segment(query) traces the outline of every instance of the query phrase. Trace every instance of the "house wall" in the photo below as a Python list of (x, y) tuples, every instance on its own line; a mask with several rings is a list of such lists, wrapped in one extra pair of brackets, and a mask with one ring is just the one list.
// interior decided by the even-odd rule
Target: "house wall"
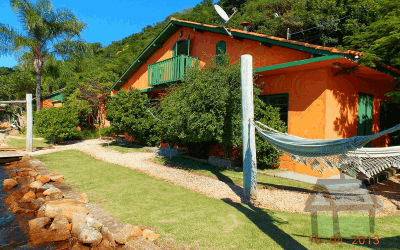
[[(358, 118), (358, 109), (359, 93), (365, 93), (373, 96), (373, 104), (372, 119), (373, 123), (372, 134), (380, 132), (380, 104), (382, 100), (389, 100), (384, 97), (385, 93), (390, 92), (393, 88), (395, 86), (390, 79), (386, 79), (382, 77), (370, 75), (368, 78), (358, 74), (344, 74), (334, 75), (335, 71), (328, 72), (327, 97), (326, 125), (325, 129), (326, 139), (330, 139), (347, 138), (357, 136)], [(384, 147), (389, 145), (389, 136), (384, 136), (377, 139), (372, 142), (372, 147)], [(372, 69), (367, 70), (372, 72)]]
[[(311, 58), (310, 53), (295, 50), (272, 45), (271, 47), (260, 45), (260, 43), (255, 41), (246, 39), (240, 40), (233, 39), (226, 35), (218, 34), (210, 32), (198, 32), (186, 27), (183, 27), (178, 30), (164, 43), (162, 47), (157, 50), (122, 87), (127, 90), (131, 87), (138, 89), (144, 89), (149, 88), (148, 83), (148, 66), (151, 64), (168, 59), (172, 57), (172, 49), (176, 41), (183, 39), (187, 39), (190, 34), (190, 56), (199, 58), (200, 68), (206, 65), (215, 57), (216, 51), (216, 44), (223, 39), (226, 43), (226, 51), (230, 58), (230, 63), (235, 63), (239, 61), (242, 54), (249, 54), (253, 56), (253, 66), (254, 68)], [(111, 95), (115, 95), (117, 91), (112, 91)], [(180, 31), (182, 31), (182, 37), (179, 36)]]
[(48, 108), (53, 107), (53, 105), (49, 99), (41, 99), (41, 108)]

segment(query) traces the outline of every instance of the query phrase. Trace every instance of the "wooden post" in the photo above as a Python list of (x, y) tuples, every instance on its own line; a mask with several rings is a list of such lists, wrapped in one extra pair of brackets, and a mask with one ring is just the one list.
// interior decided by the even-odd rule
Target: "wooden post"
[(246, 198), (252, 200), (256, 199), (257, 189), (257, 171), (256, 158), (255, 135), (255, 129), (254, 125), (250, 121), (254, 119), (253, 96), (253, 78), (252, 55), (241, 55), (241, 95), (242, 113), (242, 117), (243, 161), (244, 196)]
[(27, 132), (26, 139), (26, 151), (28, 152), (32, 152), (32, 147), (33, 149), (32, 142), (33, 144), (32, 131), (33, 124), (32, 109), (32, 94), (26, 94), (27, 121), (27, 129), (26, 134)]

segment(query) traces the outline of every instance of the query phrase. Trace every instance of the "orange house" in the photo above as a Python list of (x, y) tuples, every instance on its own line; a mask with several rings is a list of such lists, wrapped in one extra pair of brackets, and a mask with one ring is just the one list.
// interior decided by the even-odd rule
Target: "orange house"
[[(223, 28), (216, 26), (180, 20), (172, 18), (168, 24), (131, 64), (111, 88), (111, 95), (116, 95), (119, 89), (135, 88), (154, 97), (166, 88), (166, 84), (181, 79), (185, 68), (191, 66), (198, 61), (200, 66), (206, 65), (221, 52), (227, 52), (231, 64), (237, 62), (241, 55), (248, 54), (253, 55), (253, 70), (260, 76), (256, 79), (262, 86), (261, 98), (268, 104), (280, 108), (281, 119), (287, 124), (289, 134), (311, 139), (337, 139), (379, 132), (386, 124), (382, 125), (381, 104), (385, 100), (384, 95), (395, 87), (392, 77), (367, 67), (359, 66), (357, 60), (363, 55), (359, 52), (319, 46), (230, 28), (233, 38), (229, 37)], [(311, 167), (294, 163), (288, 157), (282, 156), (280, 168), (319, 177), (327, 177), (337, 174), (338, 171), (326, 171), (322, 174), (312, 171)], [(388, 146), (388, 136), (372, 142), (372, 146)], [(400, 72), (392, 69), (396, 74)]]
[(62, 106), (63, 102), (63, 94), (62, 94), (65, 89), (66, 88), (63, 88), (56, 91), (54, 91), (46, 95), (42, 96), (41, 101), (41, 108), (60, 107)]

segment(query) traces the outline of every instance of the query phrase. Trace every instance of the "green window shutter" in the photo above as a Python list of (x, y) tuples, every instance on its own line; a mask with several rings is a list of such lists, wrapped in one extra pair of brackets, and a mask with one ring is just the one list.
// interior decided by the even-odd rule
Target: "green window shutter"
[(177, 56), (177, 49), (178, 45), (177, 47), (177, 42), (176, 42), (173, 47), (173, 56), (172, 54), (173, 57)]
[[(373, 97), (372, 95), (368, 95), (360, 92), (359, 95), (358, 119), (357, 137), (358, 136), (371, 135), (372, 133), (372, 119), (373, 101)], [(365, 146), (369, 147), (371, 146), (371, 142)]]
[(190, 34), (188, 35), (187, 44), (187, 55), (190, 56)]
[(222, 62), (223, 58), (220, 56), (218, 55), (223, 54), (227, 53), (226, 52), (226, 42), (224, 41), (219, 41), (216, 46), (216, 59), (218, 62)]

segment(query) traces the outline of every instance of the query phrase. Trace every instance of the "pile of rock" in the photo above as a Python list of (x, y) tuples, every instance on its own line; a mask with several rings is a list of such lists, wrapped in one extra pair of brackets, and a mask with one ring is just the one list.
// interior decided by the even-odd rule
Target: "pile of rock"
[(4, 204), (10, 207), (12, 213), (27, 215), (35, 219), (30, 220), (28, 224), (30, 244), (35, 245), (47, 242), (63, 242), (62, 249), (114, 249), (118, 248), (127, 249), (161, 249), (152, 242), (161, 236), (144, 227), (137, 227), (128, 224), (117, 233), (113, 234), (104, 225), (94, 218), (86, 209), (88, 201), (86, 194), (81, 194), (79, 199), (64, 198), (63, 192), (52, 184), (63, 180), (63, 175), (58, 173), (54, 173), (47, 175), (40, 175), (33, 166), (16, 169), (19, 164), (11, 164), (5, 168), (11, 169), (7, 172), (11, 178), (3, 180), (3, 190), (19, 188), (9, 195)]

